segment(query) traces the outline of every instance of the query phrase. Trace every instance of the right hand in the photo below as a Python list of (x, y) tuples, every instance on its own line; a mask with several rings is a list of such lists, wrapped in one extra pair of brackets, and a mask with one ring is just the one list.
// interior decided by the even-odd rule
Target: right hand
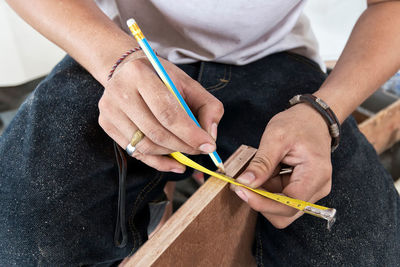
[(217, 126), (224, 112), (222, 103), (175, 65), (163, 59), (159, 58), (175, 85), (198, 120), (202, 129), (195, 124), (182, 108), (177, 100), (159, 78), (148, 60), (142, 51), (138, 51), (127, 57), (117, 68), (105, 87), (104, 93), (99, 102), (99, 123), (106, 133), (123, 148), (129, 144), (135, 132), (139, 129), (146, 135), (137, 145), (133, 157), (160, 171), (170, 171), (182, 174), (185, 170), (185, 166), (165, 155), (178, 151), (190, 154), (211, 153), (216, 149)]

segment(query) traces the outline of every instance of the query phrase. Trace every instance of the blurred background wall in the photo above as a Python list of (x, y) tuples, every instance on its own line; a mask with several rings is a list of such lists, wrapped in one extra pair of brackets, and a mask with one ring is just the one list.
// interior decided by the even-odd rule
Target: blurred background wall
[(26, 23), (9, 7), (5, 1), (0, 1), (0, 86), (11, 86), (23, 83), (47, 74), (56, 63), (62, 58), (65, 53), (60, 49), (42, 36), (33, 29)]
[[(44, 75), (64, 56), (64, 52), (43, 37), (16, 15), (4, 1), (0, 1), (0, 86), (10, 86), (20, 84)], [(339, 0), (309, 0), (306, 6), (305, 11), (310, 20), (315, 33), (320, 45), (320, 52), (324, 60), (334, 60), (338, 58), (342, 50), (354, 24), (359, 16), (366, 7), (365, 0), (337, 1)]]

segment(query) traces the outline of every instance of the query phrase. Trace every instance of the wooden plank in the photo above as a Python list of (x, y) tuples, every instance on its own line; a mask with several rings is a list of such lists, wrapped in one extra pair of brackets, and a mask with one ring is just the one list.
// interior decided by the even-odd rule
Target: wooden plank
[[(226, 183), (211, 176), (204, 185), (199, 188), (196, 192), (165, 224), (153, 237), (149, 240), (126, 262), (125, 266), (243, 266), (254, 266), (255, 262), (251, 253), (256, 217), (256, 213), (252, 210), (231, 191)], [(255, 154), (256, 149), (242, 145), (225, 163), (226, 173), (231, 176), (237, 176)]]
[(398, 141), (400, 140), (400, 99), (395, 102), (386, 108), (377, 113), (376, 115), (366, 120), (359, 125), (361, 131), (372, 144), (378, 153), (379, 154), (389, 148)]
[(360, 124), (371, 117), (375, 115), (375, 114), (364, 109), (360, 107), (359, 107), (354, 111), (353, 111), (352, 115), (356, 120), (358, 125), (359, 124)]

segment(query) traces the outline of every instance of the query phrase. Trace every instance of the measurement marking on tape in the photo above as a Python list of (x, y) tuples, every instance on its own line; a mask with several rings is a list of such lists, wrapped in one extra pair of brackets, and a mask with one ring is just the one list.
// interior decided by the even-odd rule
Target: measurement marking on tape
[(212, 176), (237, 186), (243, 187), (256, 193), (263, 196), (276, 201), (283, 204), (290, 206), (306, 213), (324, 219), (328, 221), (327, 228), (329, 229), (331, 228), (336, 219), (336, 209), (329, 208), (311, 203), (301, 200), (291, 198), (284, 195), (280, 195), (258, 188), (255, 189), (239, 183), (231, 177), (210, 170), (193, 161), (179, 152), (174, 152), (170, 154), (174, 159), (183, 164), (187, 166)]

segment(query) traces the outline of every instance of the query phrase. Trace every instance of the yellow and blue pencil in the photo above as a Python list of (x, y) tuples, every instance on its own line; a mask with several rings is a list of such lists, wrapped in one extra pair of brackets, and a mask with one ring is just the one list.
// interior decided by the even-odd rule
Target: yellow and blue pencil
[[(131, 18), (132, 19), (127, 20), (127, 24), (131, 32), (135, 38), (154, 68), (159, 76), (166, 86), (174, 95), (182, 107), (190, 117), (196, 124), (197, 126), (201, 128), (199, 123), (190, 109), (177, 89), (159, 60), (147, 41), (135, 20)], [(222, 161), (217, 152), (215, 151), (209, 154), (214, 163), (221, 171), (225, 172), (224, 166)]]

